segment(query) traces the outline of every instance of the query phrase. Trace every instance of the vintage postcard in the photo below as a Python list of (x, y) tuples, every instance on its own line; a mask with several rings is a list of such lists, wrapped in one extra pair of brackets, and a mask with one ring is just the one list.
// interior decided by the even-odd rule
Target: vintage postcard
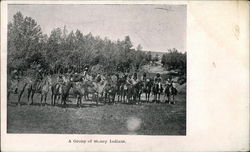
[(241, 1), (208, 2), (142, 1), (5, 1), (1, 3), (1, 151), (8, 151), (235, 151), (249, 151), (249, 25), (248, 16), (249, 6), (247, 2)]

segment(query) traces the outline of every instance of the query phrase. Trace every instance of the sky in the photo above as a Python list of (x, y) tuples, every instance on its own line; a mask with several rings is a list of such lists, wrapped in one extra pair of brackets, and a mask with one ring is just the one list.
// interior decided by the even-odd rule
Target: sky
[(186, 52), (186, 5), (162, 5), (164, 4), (156, 5), (136, 5), (132, 4), (122, 5), (106, 5), (102, 4), (96, 5), (83, 4), (81, 5), (77, 4), (71, 5), (67, 4), (41, 5), (16, 5), (8, 5), (8, 22), (12, 21), (15, 13), (19, 11), (25, 16), (31, 17), (36, 20), (41, 27), (43, 33), (50, 35), (52, 29), (59, 27), (63, 28), (65, 25), (68, 31), (76, 31), (78, 28), (84, 35), (91, 32), (95, 36), (106, 37), (114, 41), (118, 39), (123, 40), (128, 34), (135, 48), (139, 43), (143, 48), (143, 50), (150, 51), (164, 52), (171, 48), (175, 48), (181, 52)]

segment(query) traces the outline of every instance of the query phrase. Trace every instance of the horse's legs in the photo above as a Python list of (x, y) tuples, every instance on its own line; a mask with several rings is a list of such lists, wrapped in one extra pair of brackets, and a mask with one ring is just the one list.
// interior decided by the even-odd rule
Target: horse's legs
[(28, 90), (28, 98), (27, 96), (28, 100), (28, 105), (30, 105), (30, 96), (32, 91), (30, 87)]
[(170, 94), (167, 95), (168, 99), (168, 103), (170, 104), (171, 102), (171, 100), (170, 102), (171, 98)]
[(116, 94), (114, 91), (113, 95), (113, 99), (112, 97), (113, 102), (115, 102), (115, 98)]
[(54, 97), (53, 93), (51, 93), (51, 105), (53, 105), (53, 97)]
[(82, 97), (83, 96), (79, 95), (79, 107), (81, 107), (81, 101)]
[(107, 92), (105, 92), (104, 103), (106, 103), (108, 98), (108, 96)]
[(18, 106), (20, 106), (20, 101), (23, 93), (26, 86), (25, 84), (25, 87), (19, 92), (18, 99)]
[(172, 94), (173, 98), (173, 103), (175, 104), (174, 94), (173, 96)]
[(149, 93), (146, 93), (146, 99), (148, 103), (149, 101)]
[(44, 97), (45, 101), (45, 107), (46, 105), (47, 93), (46, 93)]
[(41, 95), (40, 106), (42, 106), (43, 96), (44, 96), (43, 93)]
[(52, 85), (51, 90), (51, 105), (54, 105), (54, 95), (55, 97), (54, 87)]
[(99, 93), (97, 93), (96, 105), (98, 105), (99, 99)]
[(159, 92), (158, 95), (158, 99), (160, 103), (160, 98), (161, 94)]
[(35, 91), (30, 92), (32, 93), (31, 96), (31, 104), (33, 104), (33, 99), (35, 92)]
[(58, 96), (60, 96), (60, 99), (58, 97), (58, 100), (62, 100), (61, 101), (61, 105), (65, 104), (64, 103), (64, 98), (63, 94)]
[(120, 102), (120, 93), (118, 89), (117, 94), (117, 102)]
[(55, 106), (57, 97), (57, 94), (54, 94), (53, 97), (52, 101), (53, 99), (53, 106)]
[(141, 102), (141, 94), (139, 92), (138, 97), (139, 98), (138, 101), (140, 104)]
[(149, 102), (150, 96), (150, 92), (148, 92), (147, 95), (147, 102)]
[(79, 106), (79, 95), (76, 95), (76, 98), (77, 106)]

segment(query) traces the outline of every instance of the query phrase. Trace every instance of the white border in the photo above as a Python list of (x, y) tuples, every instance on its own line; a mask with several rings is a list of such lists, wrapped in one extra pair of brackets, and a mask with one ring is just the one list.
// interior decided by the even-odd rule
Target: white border
[[(1, 139), (2, 149), (6, 151), (109, 151), (207, 151), (245, 151), (249, 150), (249, 19), (249, 7), (248, 2), (240, 1), (204, 2), (188, 1), (190, 2), (148, 1), (86, 1), (82, 2), (78, 1), (40, 1), (36, 2), (28, 1), (12, 1), (1, 3), (1, 33), (1, 118)], [(6, 134), (6, 59), (6, 42), (7, 4), (32, 4), (30, 3), (43, 4), (113, 4), (187, 4), (187, 53), (188, 57), (187, 104), (187, 136), (142, 136), (98, 135), (80, 135), (26, 134)], [(113, 138), (126, 140), (128, 142), (123, 145), (117, 144), (100, 146), (93, 144), (94, 145), (67, 144), (67, 139), (80, 139), (106, 139)], [(234, 29), (235, 25), (239, 25), (240, 33), (237, 41)], [(214, 62), (216, 66), (212, 66)]]

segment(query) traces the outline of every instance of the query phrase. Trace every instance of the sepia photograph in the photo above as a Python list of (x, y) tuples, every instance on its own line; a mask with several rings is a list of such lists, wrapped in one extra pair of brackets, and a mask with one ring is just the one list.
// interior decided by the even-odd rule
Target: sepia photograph
[(103, 135), (107, 134), (122, 135), (175, 135), (186, 136), (186, 106), (187, 58), (188, 50), (186, 49), (187, 5), (157, 4), (144, 4), (140, 5), (134, 4), (40, 4), (8, 4), (7, 9), (8, 14), (7, 41), (7, 134), (98, 134)]

